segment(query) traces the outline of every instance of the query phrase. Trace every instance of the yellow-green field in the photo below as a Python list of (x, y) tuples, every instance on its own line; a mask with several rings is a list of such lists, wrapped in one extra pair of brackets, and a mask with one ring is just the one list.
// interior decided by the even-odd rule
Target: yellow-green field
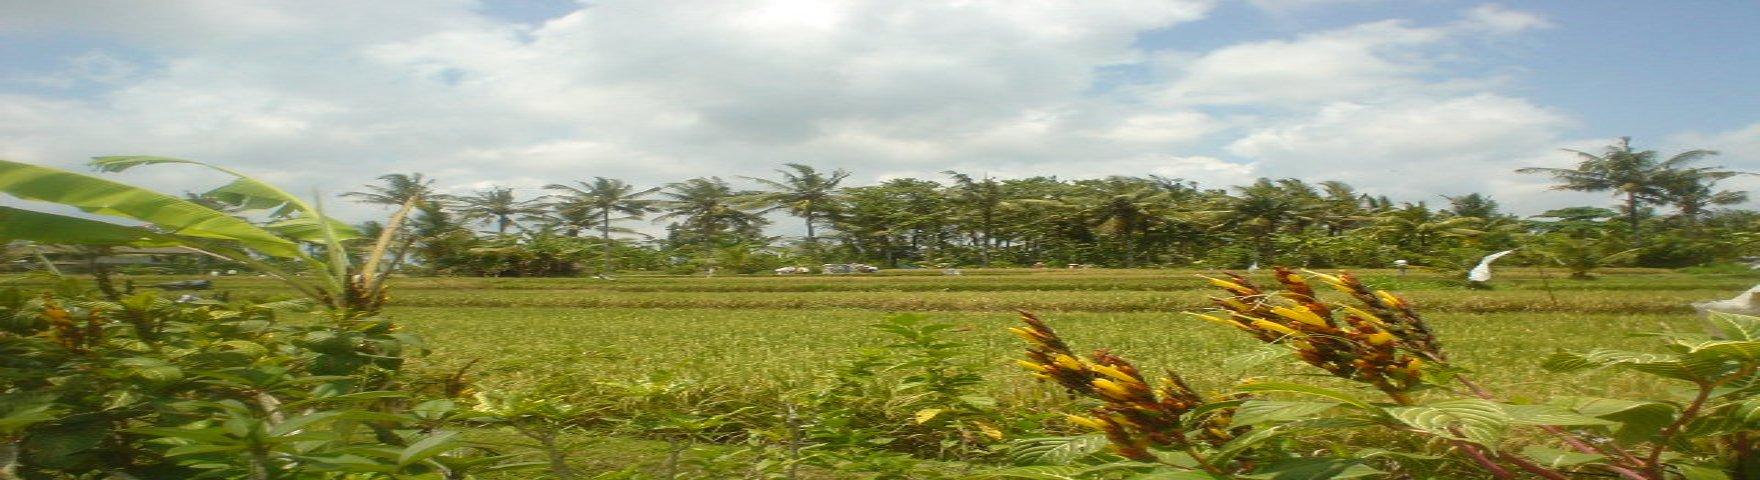
[[(1308, 373), (1297, 366), (1274, 364), (1238, 372), (1225, 367), (1228, 358), (1258, 349), (1253, 340), (1225, 328), (1187, 318), (1180, 312), (1204, 308), (1211, 291), (1193, 270), (969, 270), (961, 277), (942, 276), (935, 272), (889, 272), (877, 275), (696, 277), (628, 276), (616, 279), (410, 278), (394, 280), (391, 316), (428, 339), (434, 351), (417, 369), (436, 376), (470, 365), (467, 377), (485, 388), (543, 388), (554, 393), (578, 384), (580, 396), (602, 391), (592, 386), (660, 378), (691, 384), (695, 395), (713, 396), (720, 405), (764, 405), (824, 382), (837, 367), (890, 340), (867, 326), (903, 311), (958, 325), (949, 336), (970, 346), (964, 358), (986, 374), (981, 393), (999, 400), (1003, 408), (1023, 412), (1055, 412), (1069, 404), (1055, 389), (1036, 383), (1012, 364), (1022, 345), (1004, 329), (1016, 324), (1016, 308), (1039, 312), (1080, 350), (1107, 347), (1147, 368), (1179, 370), (1202, 388), (1220, 390), (1243, 378)], [(1370, 285), (1407, 295), (1431, 321), (1457, 362), (1500, 393), (1518, 400), (1558, 395), (1668, 395), (1667, 387), (1644, 377), (1602, 373), (1559, 375), (1541, 371), (1538, 358), (1557, 349), (1652, 348), (1637, 332), (1701, 328), (1688, 302), (1729, 297), (1760, 281), (1760, 274), (1692, 274), (1655, 270), (1615, 270), (1589, 281), (1561, 279), (1557, 273), (1501, 268), (1492, 290), (1474, 290), (1444, 276), (1420, 273), (1398, 278), (1389, 271), (1361, 272)], [(617, 440), (588, 450), (580, 460), (588, 466), (645, 461), (641, 440)], [(218, 288), (245, 296), (274, 295), (278, 290), (268, 278), (216, 278)], [(142, 286), (162, 279), (140, 278)], [(1255, 280), (1272, 283), (1264, 272)]]

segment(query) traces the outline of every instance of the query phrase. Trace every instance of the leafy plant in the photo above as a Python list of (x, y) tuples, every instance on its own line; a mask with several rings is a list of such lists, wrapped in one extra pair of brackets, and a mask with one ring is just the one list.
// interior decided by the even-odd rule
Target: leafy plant
[[(1068, 454), (1039, 457), (1059, 464), (1088, 459), (1087, 467), (1026, 467), (1000, 472), (998, 476), (1051, 475), (1123, 476), (1146, 474), (1159, 478), (1339, 478), (1430, 471), (1432, 460), (1451, 460), (1445, 471), (1469, 468), (1498, 479), (1526, 474), (1556, 480), (1578, 475), (1605, 475), (1628, 479), (1705, 478), (1749, 478), (1757, 472), (1753, 432), (1760, 422), (1760, 317), (1717, 315), (1718, 339), (1675, 333), (1657, 334), (1670, 353), (1660, 354), (1604, 350), (1553, 354), (1544, 365), (1556, 371), (1617, 367), (1691, 384), (1691, 400), (1563, 397), (1532, 405), (1503, 401), (1450, 363), (1439, 339), (1408, 301), (1387, 292), (1369, 289), (1352, 275), (1298, 274), (1280, 267), (1275, 274), (1284, 291), (1265, 291), (1239, 275), (1209, 280), (1228, 294), (1215, 299), (1218, 311), (1191, 316), (1241, 331), (1265, 343), (1286, 349), (1304, 364), (1378, 392), (1379, 400), (1354, 391), (1307, 383), (1248, 381), (1224, 395), (1204, 396), (1171, 372), (1156, 385), (1130, 362), (1102, 350), (1083, 360), (1047, 324), (1027, 313), (1024, 326), (1012, 329), (1031, 345), (1023, 365), (1040, 378), (1101, 403), (1085, 416), (1070, 416), (1070, 422), (1103, 433), (1118, 454), (1139, 464), (1094, 463), (1090, 455)], [(1345, 430), (1366, 430), (1415, 440), (1379, 442), (1376, 448), (1338, 443), (1318, 453), (1291, 449), (1281, 440), (1297, 436), (1336, 435)], [(1311, 277), (1347, 295), (1355, 304), (1324, 302), (1308, 284)], [(1512, 443), (1520, 431), (1548, 440), (1523, 446)], [(1064, 451), (1081, 451), (1071, 439), (1059, 443)], [(1404, 451), (1385, 449), (1393, 444), (1416, 446)]]

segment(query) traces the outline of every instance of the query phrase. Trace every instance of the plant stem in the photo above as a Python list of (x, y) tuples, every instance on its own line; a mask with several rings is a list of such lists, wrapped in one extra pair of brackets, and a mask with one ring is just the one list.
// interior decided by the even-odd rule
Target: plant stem
[(1467, 454), (1470, 459), (1498, 479), (1513, 479), (1517, 478), (1514, 473), (1499, 465), (1491, 459), (1474, 445), (1467, 442), (1456, 440), (1450, 440), (1450, 443), (1461, 449)]
[(1646, 462), (1652, 477), (1658, 479), (1665, 478), (1664, 466), (1660, 461), (1661, 456), (1667, 448), (1669, 441), (1689, 422), (1693, 419), (1708, 400), (1713, 390), (1719, 384), (1716, 382), (1698, 382), (1699, 389), (1695, 397), (1681, 413), (1677, 419), (1659, 432)]
[(1218, 467), (1210, 463), (1207, 457), (1198, 452), (1194, 446), (1187, 444), (1185, 450), (1194, 460), (1198, 462), (1199, 466), (1207, 472), (1225, 478), (1230, 476)]

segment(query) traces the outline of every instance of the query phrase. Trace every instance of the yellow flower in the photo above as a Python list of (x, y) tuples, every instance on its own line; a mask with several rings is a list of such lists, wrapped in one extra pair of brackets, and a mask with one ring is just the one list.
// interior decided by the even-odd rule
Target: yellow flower
[(1379, 327), (1386, 327), (1386, 323), (1378, 317), (1370, 313), (1352, 306), (1346, 305), (1338, 305), (1337, 307), (1349, 314), (1353, 315)]
[(1132, 397), (1130, 391), (1117, 383), (1107, 379), (1102, 378), (1093, 380), (1091, 383), (1096, 389), (1109, 396), (1115, 399), (1128, 399)]
[(1274, 313), (1289, 319), (1305, 323), (1316, 326), (1329, 326), (1330, 324), (1323, 318), (1304, 307), (1274, 307), (1271, 311)]
[(1290, 328), (1273, 322), (1262, 319), (1255, 319), (1252, 321), (1252, 325), (1263, 330), (1268, 330), (1280, 333), (1286, 335), (1300, 335), (1298, 332)]
[(1249, 290), (1247, 288), (1237, 283), (1212, 277), (1203, 277), (1211, 284), (1218, 287), (1229, 290), (1230, 292), (1237, 293)]
[(1400, 308), (1404, 305), (1399, 298), (1385, 291), (1375, 291), (1375, 295), (1388, 305), (1395, 308)]
[(1041, 343), (1041, 340), (1037, 334), (1031, 330), (1023, 327), (1011, 327), (1007, 329), (1028, 342), (1036, 344)]
[(1050, 369), (1043, 365), (1033, 362), (1025, 360), (1017, 360), (1014, 362), (1031, 371), (1043, 373), (1047, 373)]
[(1066, 415), (1066, 419), (1072, 423), (1078, 425), (1095, 430), (1106, 430), (1107, 424), (1100, 420), (1088, 417), (1073, 415)]
[(1059, 354), (1052, 359), (1056, 365), (1070, 370), (1080, 371), (1085, 370), (1085, 366), (1077, 359), (1071, 356), (1063, 354)]
[(1244, 328), (1242, 325), (1236, 322), (1212, 315), (1193, 313), (1188, 313), (1189, 316), (1210, 322), (1237, 328)]
[(1135, 378), (1114, 367), (1106, 365), (1097, 364), (1089, 367), (1094, 371), (1121, 381), (1130, 382), (1138, 381)]
[(1375, 346), (1380, 346), (1388, 344), (1394, 340), (1394, 336), (1390, 333), (1382, 331), (1371, 334), (1367, 337), (1368, 343)]

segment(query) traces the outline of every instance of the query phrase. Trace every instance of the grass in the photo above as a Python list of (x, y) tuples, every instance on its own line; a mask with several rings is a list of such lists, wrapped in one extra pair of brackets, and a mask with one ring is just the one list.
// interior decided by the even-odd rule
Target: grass
[[(954, 339), (971, 345), (966, 358), (984, 371), (983, 393), (1023, 412), (1057, 411), (1068, 403), (1055, 389), (1036, 383), (1011, 362), (1020, 355), (1022, 344), (1003, 329), (1016, 324), (1014, 309), (1038, 311), (1080, 351), (1107, 347), (1149, 369), (1175, 368), (1204, 390), (1220, 390), (1245, 377), (1309, 373), (1292, 365), (1271, 365), (1243, 372), (1225, 369), (1226, 358), (1254, 350), (1256, 343), (1237, 332), (1183, 317), (1179, 312), (1205, 308), (1210, 289), (1188, 270), (992, 270), (951, 277), (931, 271), (895, 271), (877, 275), (770, 275), (703, 277), (629, 275), (616, 280), (493, 278), (407, 278), (394, 281), (391, 315), (411, 330), (427, 337), (435, 352), (417, 364), (418, 371), (448, 373), (474, 361), (472, 378), (486, 386), (628, 382), (656, 376), (686, 380), (730, 405), (761, 405), (825, 379), (836, 366), (889, 341), (865, 326), (907, 310), (956, 324)], [(1540, 358), (1556, 349), (1622, 348), (1644, 350), (1653, 344), (1627, 333), (1665, 329), (1698, 330), (1689, 302), (1730, 297), (1760, 281), (1756, 272), (1685, 273), (1640, 269), (1611, 270), (1592, 281), (1564, 280), (1559, 272), (1500, 268), (1493, 290), (1469, 290), (1459, 280), (1422, 272), (1404, 276), (1381, 270), (1361, 272), (1370, 285), (1403, 293), (1432, 321), (1457, 364), (1499, 392), (1517, 400), (1563, 395), (1620, 396), (1669, 394), (1669, 386), (1636, 376), (1602, 373), (1555, 376), (1539, 369)], [(618, 462), (652, 464), (664, 453), (649, 440), (600, 438), (579, 461), (590, 470), (611, 470)], [(285, 294), (271, 279), (249, 277), (216, 278), (220, 287), (248, 297)], [(172, 277), (139, 277), (136, 284), (147, 285)]]

